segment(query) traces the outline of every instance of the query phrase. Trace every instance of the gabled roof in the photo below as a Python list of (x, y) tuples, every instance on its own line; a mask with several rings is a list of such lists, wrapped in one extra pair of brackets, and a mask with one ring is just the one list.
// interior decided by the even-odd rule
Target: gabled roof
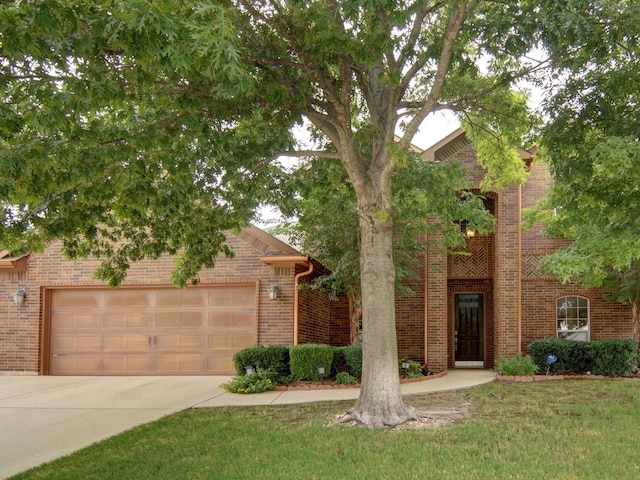
[(242, 230), (237, 236), (251, 245), (264, 255), (259, 256), (260, 261), (270, 266), (281, 267), (308, 266), (310, 261), (309, 257), (304, 255), (286, 243), (270, 234), (252, 225)]
[(23, 255), (19, 256), (12, 256), (10, 251), (4, 250), (0, 250), (0, 272), (26, 272), (27, 268), (27, 260), (28, 254)]
[[(461, 151), (465, 148), (471, 145), (471, 141), (467, 137), (463, 129), (459, 128), (438, 142), (422, 152), (422, 156), (427, 162), (445, 161)], [(533, 158), (533, 154), (527, 150), (519, 148), (518, 152), (522, 160), (529, 166)]]

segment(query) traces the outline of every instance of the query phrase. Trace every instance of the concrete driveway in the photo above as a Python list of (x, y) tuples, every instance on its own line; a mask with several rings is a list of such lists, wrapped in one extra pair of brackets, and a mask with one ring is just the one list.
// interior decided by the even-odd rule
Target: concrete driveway
[(74, 452), (88, 445), (175, 412), (201, 404), (225, 393), (219, 386), (231, 377), (215, 376), (133, 377), (64, 377), (42, 376), (0, 376), (0, 478), (5, 478), (30, 468)]

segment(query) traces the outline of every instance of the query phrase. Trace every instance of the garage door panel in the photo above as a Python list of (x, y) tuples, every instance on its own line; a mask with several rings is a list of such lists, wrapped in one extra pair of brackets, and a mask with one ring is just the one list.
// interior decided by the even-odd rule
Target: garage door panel
[(206, 372), (210, 374), (231, 374), (236, 373), (232, 362), (229, 356), (225, 354), (220, 354), (218, 355), (210, 355), (207, 357)]
[(238, 350), (254, 346), (254, 336), (247, 334), (234, 334), (232, 337), (232, 349)]
[(104, 302), (104, 306), (108, 308), (114, 307), (117, 308), (144, 307), (150, 306), (153, 302), (149, 296), (147, 291), (130, 290), (128, 291), (123, 290), (121, 291), (115, 291), (105, 296)]
[(200, 328), (204, 325), (203, 319), (207, 317), (200, 311), (195, 312), (182, 312), (179, 317), (179, 328), (183, 329), (194, 328)]
[(52, 302), (52, 310), (60, 310), (68, 308), (95, 308), (100, 305), (103, 297), (100, 293), (93, 290), (62, 290), (57, 292)]
[(201, 335), (180, 335), (180, 348), (186, 350), (198, 349), (198, 350), (202, 349), (202, 343), (203, 343)]
[(155, 347), (159, 350), (174, 350), (178, 349), (179, 345), (179, 335), (156, 335), (156, 343)]
[(156, 298), (156, 306), (171, 306), (194, 307), (203, 307), (206, 303), (206, 293), (195, 289), (192, 290), (166, 291), (159, 292)]
[(101, 368), (101, 363), (100, 356), (96, 355), (84, 356), (55, 356), (51, 358), (52, 367), (54, 365), (59, 375), (68, 375), (91, 374), (100, 370)]
[(147, 355), (120, 355), (116, 356), (107, 356), (103, 357), (103, 368), (102, 373), (105, 374), (120, 375), (125, 374), (146, 374), (152, 370), (152, 358)]
[(221, 288), (219, 289), (213, 290), (208, 293), (208, 304), (212, 306), (221, 307), (225, 307), (234, 306), (234, 301), (233, 290), (229, 288)]
[(127, 328), (131, 329), (140, 328), (151, 328), (151, 319), (147, 315), (143, 314), (127, 314)]
[(156, 369), (158, 373), (173, 374), (191, 374), (202, 373), (203, 369), (202, 362), (202, 356), (198, 354), (182, 355), (168, 355), (161, 355), (156, 358)]
[(232, 339), (230, 334), (218, 334), (214, 335), (208, 335), (208, 349), (211, 350), (221, 349), (228, 350), (232, 348)]
[(201, 328), (203, 324), (203, 313), (199, 311), (191, 312), (184, 312), (176, 311), (174, 312), (164, 312), (156, 314), (156, 324), (158, 329), (172, 329), (195, 328)]
[(60, 335), (55, 338), (55, 342), (53, 345), (57, 353), (84, 352), (95, 352), (101, 350), (101, 337), (97, 335), (92, 335), (88, 336), (82, 335)]
[(60, 331), (65, 330), (96, 329), (100, 328), (100, 318), (94, 315), (86, 314), (64, 314), (54, 313), (51, 318), (52, 329), (53, 328)]
[(150, 288), (107, 290), (92, 289), (75, 291), (67, 290), (54, 291), (52, 295), (50, 352), (61, 357), (52, 356), (49, 373), (62, 375), (85, 374), (123, 375), (140, 374), (232, 374), (234, 370), (231, 358), (236, 351), (256, 344), (255, 285), (245, 286), (204, 287), (184, 290)]
[(255, 311), (251, 309), (232, 311), (218, 311), (209, 313), (208, 326), (212, 328), (219, 328), (232, 329), (236, 328), (246, 330), (254, 327), (255, 321)]

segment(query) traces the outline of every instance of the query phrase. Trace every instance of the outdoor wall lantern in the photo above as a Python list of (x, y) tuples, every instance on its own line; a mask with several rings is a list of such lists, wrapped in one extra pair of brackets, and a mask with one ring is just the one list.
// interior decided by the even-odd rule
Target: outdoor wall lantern
[(247, 366), (246, 365), (245, 370), (246, 375), (250, 375), (256, 372), (253, 366)]
[(470, 226), (468, 221), (465, 220), (460, 222), (460, 226), (461, 232), (466, 239), (470, 239), (474, 237), (476, 232)]
[(279, 289), (278, 285), (273, 285), (267, 288), (268, 295), (270, 300), (276, 300), (278, 296), (279, 290)]
[(21, 287), (21, 288), (16, 289), (18, 290), (13, 294), (13, 302), (19, 305), (23, 304), (25, 299), (26, 293), (26, 289)]
[(324, 375), (325, 377), (325, 366), (322, 364), (321, 364), (317, 366), (317, 370), (318, 376), (320, 377), (321, 383), (323, 380)]

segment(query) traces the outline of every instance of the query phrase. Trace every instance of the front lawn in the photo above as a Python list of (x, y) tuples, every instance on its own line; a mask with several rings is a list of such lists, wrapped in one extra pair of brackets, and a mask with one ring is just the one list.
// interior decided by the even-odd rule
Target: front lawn
[(462, 392), (406, 398), (423, 410), (431, 403), (440, 412), (450, 403), (470, 402), (469, 413), (465, 419), (448, 426), (418, 430), (370, 430), (361, 427), (327, 426), (336, 415), (353, 403), (320, 403), (271, 407), (253, 407), (187, 410), (133, 430), (85, 449), (75, 454), (13, 477), (17, 479), (303, 479), (492, 479), (603, 479), (640, 478), (640, 383), (628, 381), (583, 380), (532, 383), (495, 383)]

